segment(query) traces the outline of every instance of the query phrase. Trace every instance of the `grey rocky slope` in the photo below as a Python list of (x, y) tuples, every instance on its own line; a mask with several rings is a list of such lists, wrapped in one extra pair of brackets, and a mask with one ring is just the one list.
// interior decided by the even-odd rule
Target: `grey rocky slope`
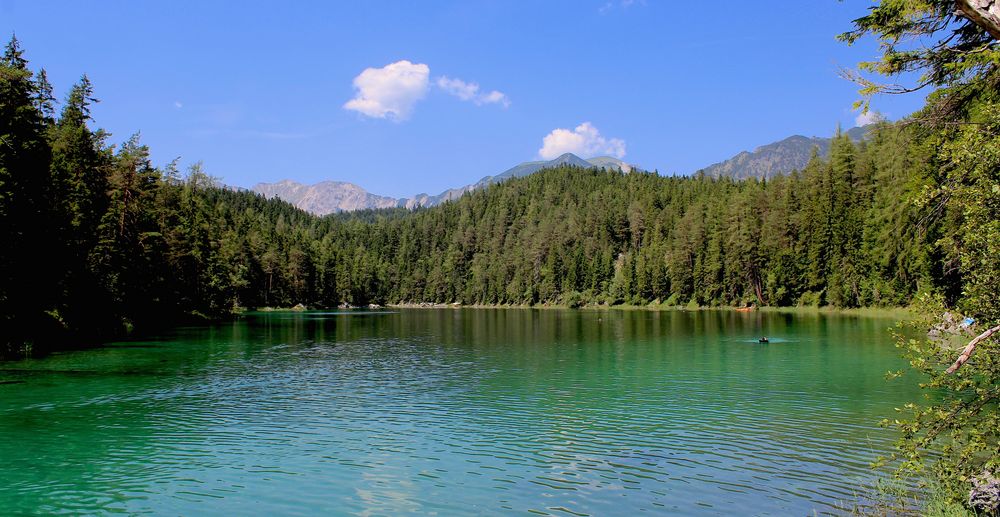
[(346, 182), (326, 181), (311, 185), (302, 184), (291, 180), (283, 180), (276, 183), (259, 183), (251, 189), (267, 197), (276, 197), (292, 204), (299, 208), (318, 215), (369, 209), (400, 207), (412, 208), (432, 206), (461, 197), (465, 193), (511, 178), (526, 176), (544, 168), (549, 168), (565, 164), (587, 167), (618, 168), (628, 172), (634, 167), (613, 157), (600, 157), (584, 160), (573, 154), (566, 153), (553, 160), (525, 162), (494, 176), (486, 176), (475, 183), (447, 190), (436, 195), (431, 195), (424, 193), (408, 198), (399, 199), (370, 193), (358, 185)]
[(335, 181), (325, 181), (311, 185), (307, 185), (288, 180), (283, 180), (276, 183), (259, 183), (251, 189), (269, 198), (276, 197), (292, 204), (301, 209), (320, 215), (373, 208), (389, 208), (397, 206), (398, 200), (394, 198), (372, 194), (361, 187), (352, 183)]

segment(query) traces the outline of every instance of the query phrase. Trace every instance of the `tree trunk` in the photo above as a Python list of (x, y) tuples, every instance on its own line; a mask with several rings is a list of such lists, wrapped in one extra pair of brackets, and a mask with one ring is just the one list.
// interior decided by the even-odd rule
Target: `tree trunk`
[(985, 30), (996, 40), (1000, 40), (1000, 0), (956, 0), (957, 14), (968, 19)]

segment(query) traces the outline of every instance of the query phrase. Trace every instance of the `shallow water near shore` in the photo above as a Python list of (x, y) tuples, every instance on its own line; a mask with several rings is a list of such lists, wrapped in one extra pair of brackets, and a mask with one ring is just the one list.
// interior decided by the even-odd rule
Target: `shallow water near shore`
[(892, 319), (826, 314), (524, 309), (395, 309), (391, 311), (253, 312), (232, 323), (182, 328), (148, 339), (0, 364), (0, 508), (12, 513), (152, 512), (158, 514), (492, 514), (508, 512), (565, 515), (630, 515), (635, 513), (796, 515), (831, 512), (854, 503), (872, 474), (867, 464), (889, 448), (893, 434), (877, 422), (917, 395), (912, 380), (885, 381), (884, 372), (904, 366), (887, 331)]

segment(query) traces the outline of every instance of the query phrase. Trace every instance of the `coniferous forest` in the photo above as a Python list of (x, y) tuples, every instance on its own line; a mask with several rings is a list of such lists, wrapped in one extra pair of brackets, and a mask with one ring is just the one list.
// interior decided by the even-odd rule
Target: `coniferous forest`
[[(878, 122), (857, 142), (838, 129), (827, 156), (816, 153), (803, 169), (767, 180), (716, 178), (561, 166), (496, 184), (432, 208), (375, 210), (317, 217), (276, 199), (225, 186), (199, 165), (154, 164), (139, 136), (108, 135), (90, 115), (98, 95), (86, 75), (61, 95), (13, 37), (0, 58), (0, 358), (104, 341), (183, 322), (232, 317), (246, 309), (303, 305), (312, 308), (413, 303), (585, 307), (591, 306), (714, 307), (719, 306), (910, 307), (914, 321), (896, 331), (896, 343), (912, 368), (889, 377), (919, 376), (927, 397), (899, 408), (882, 424), (900, 431), (893, 452), (876, 462), (895, 467), (895, 477), (928, 480), (925, 500), (938, 497), (942, 515), (997, 512), (1000, 463), (1000, 302), (1000, 19), (996, 2), (881, 0), (838, 39), (850, 44), (869, 37), (877, 39), (879, 57), (845, 74), (860, 85), (861, 108), (878, 94), (927, 93), (923, 109), (895, 122)], [(867, 75), (908, 79), (920, 73), (916, 86), (881, 84)], [(765, 337), (746, 343), (756, 350), (771, 350)], [(902, 513), (905, 503), (888, 505), (885, 514)], [(28, 412), (30, 425), (46, 419)]]
[(0, 306), (8, 349), (74, 339), (99, 339), (159, 323), (226, 316), (243, 307), (423, 302), (478, 304), (644, 305), (905, 306), (919, 293), (940, 293), (950, 304), (959, 303), (964, 289), (960, 255), (965, 239), (962, 210), (953, 203), (922, 199), (943, 185), (940, 148), (961, 131), (907, 123), (879, 124), (860, 144), (839, 133), (826, 160), (816, 155), (805, 169), (769, 181), (676, 177), (569, 167), (547, 170), (473, 193), (431, 209), (371, 211), (317, 218), (281, 201), (220, 186), (196, 165), (181, 174), (175, 163), (154, 167), (137, 135), (117, 144), (90, 119), (95, 92), (85, 75), (59, 103), (43, 69), (32, 71), (16, 38), (5, 48), (0, 69), (0, 238), (5, 244), (0, 254)]

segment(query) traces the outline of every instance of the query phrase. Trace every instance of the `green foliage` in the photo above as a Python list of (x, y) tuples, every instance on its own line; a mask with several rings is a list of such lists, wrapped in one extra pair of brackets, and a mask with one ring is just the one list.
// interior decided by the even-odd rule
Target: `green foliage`
[(18, 41), (12, 38), (0, 59), (0, 240), (3, 250), (0, 254), (0, 322), (9, 341), (20, 347), (28, 340), (27, 329), (34, 333), (50, 333), (59, 322), (49, 314), (50, 302), (55, 296), (56, 285), (44, 260), (56, 251), (48, 237), (55, 227), (54, 214), (50, 204), (53, 196), (49, 167), (51, 151), (45, 137), (46, 120), (37, 103), (41, 89), (29, 70)]
[[(924, 401), (901, 408), (901, 418), (885, 423), (895, 426), (901, 433), (895, 458), (901, 460), (900, 474), (926, 476), (940, 484), (944, 502), (963, 502), (967, 497), (974, 478), (984, 472), (1000, 472), (1000, 414), (997, 410), (1000, 393), (1000, 344), (996, 338), (981, 341), (974, 353), (973, 358), (953, 375), (945, 371), (958, 355), (956, 348), (982, 331), (1000, 322), (1000, 307), (997, 303), (997, 294), (1000, 290), (1000, 179), (1000, 105), (989, 104), (977, 107), (980, 116), (975, 124), (967, 124), (952, 130), (940, 148), (940, 155), (946, 166), (947, 176), (939, 188), (926, 191), (925, 203), (930, 207), (947, 205), (960, 214), (960, 230), (946, 240), (948, 245), (956, 247), (965, 288), (958, 306), (964, 314), (976, 318), (978, 324), (969, 332), (950, 331), (940, 317), (947, 309), (940, 298), (928, 297), (921, 302), (925, 315), (900, 334), (899, 344), (913, 368), (922, 374), (924, 387), (928, 392)], [(932, 328), (931, 337), (915, 337), (926, 333)]]
[[(922, 289), (945, 289), (950, 280), (934, 251), (943, 234), (943, 215), (905, 201), (939, 186), (931, 173), (935, 165), (921, 149), (935, 144), (935, 136), (917, 128), (885, 126), (861, 145), (840, 134), (834, 139), (828, 161), (816, 156), (803, 171), (765, 181), (680, 177), (563, 167), (504, 182), (430, 209), (369, 211), (317, 218), (276, 200), (221, 188), (196, 165), (182, 178), (172, 163), (162, 170), (152, 166), (137, 136), (118, 147), (107, 145), (104, 132), (89, 128), (93, 88), (85, 78), (71, 89), (58, 119), (46, 118), (51, 88), (40, 74), (33, 80), (15, 45), (1, 72), (9, 79), (3, 105), (23, 115), (19, 126), (4, 128), (3, 138), (37, 154), (23, 157), (2, 154), (5, 172), (35, 181), (9, 193), (7, 225), (44, 223), (45, 232), (4, 230), (12, 239), (25, 238), (31, 254), (0, 253), (13, 282), (0, 286), (1, 300), (10, 300), (11, 325), (26, 331), (7, 346), (48, 339), (31, 331), (39, 319), (55, 320), (64, 335), (96, 339), (192, 315), (223, 317), (239, 307), (423, 302), (479, 304), (651, 304), (663, 299), (667, 305), (832, 305), (840, 307), (905, 304)], [(59, 264), (44, 275), (22, 275), (46, 262)], [(54, 279), (49, 289), (35, 290), (42, 276)], [(22, 304), (32, 295), (38, 303)]]
[[(280, 201), (220, 187), (195, 164), (183, 178), (174, 164), (158, 170), (136, 136), (118, 147), (107, 144), (104, 132), (89, 127), (93, 88), (85, 77), (70, 92), (57, 119), (51, 88), (43, 73), (31, 74), (16, 39), (10, 41), (0, 62), (0, 251), (0, 312), (6, 332), (1, 348), (43, 350), (62, 339), (100, 339), (178, 319), (224, 317), (244, 307), (420, 302), (483, 304), (613, 304), (716, 305), (901, 306), (919, 297), (927, 314), (940, 315), (947, 307), (977, 318), (981, 328), (1000, 322), (996, 295), (1000, 281), (1000, 108), (990, 76), (937, 93), (923, 113), (947, 113), (961, 123), (942, 125), (882, 124), (860, 145), (838, 133), (827, 160), (815, 156), (804, 170), (765, 181), (663, 176), (563, 166), (501, 183), (430, 209), (369, 211), (318, 218)], [(954, 376), (941, 373), (956, 353), (935, 341), (915, 338), (936, 322), (927, 317), (900, 342), (915, 369), (926, 377), (927, 401), (905, 407), (895, 425), (902, 433), (896, 456), (904, 473), (931, 473), (943, 489), (942, 508), (962, 498), (973, 476), (999, 467), (1000, 420), (996, 410), (1000, 372), (996, 339), (984, 341), (972, 360)], [(967, 80), (986, 69), (970, 67), (961, 72)], [(863, 30), (878, 30), (870, 19)]]
[(882, 0), (870, 9), (869, 14), (854, 21), (854, 30), (840, 34), (839, 39), (851, 44), (867, 36), (874, 36), (879, 42), (881, 54), (877, 60), (859, 63), (860, 70), (890, 77), (899, 76), (914, 72), (922, 73), (916, 86), (908, 86), (880, 84), (857, 75), (851, 76), (861, 84), (866, 106), (872, 95), (883, 93), (902, 93), (928, 86), (954, 86), (973, 83), (991, 75), (1000, 63), (1000, 52), (993, 37), (982, 27), (964, 16), (959, 16), (955, 0)]
[[(868, 34), (878, 38), (883, 52), (878, 61), (861, 64), (861, 69), (891, 77), (915, 71), (923, 74), (916, 88), (888, 87), (861, 79), (863, 95), (905, 92), (928, 85), (943, 87), (931, 95), (927, 106), (913, 118), (923, 124), (926, 144), (910, 146), (929, 166), (923, 176), (931, 180), (913, 197), (923, 214), (938, 216), (942, 222), (936, 229), (920, 220), (914, 224), (932, 245), (924, 256), (899, 255), (903, 260), (941, 280), (938, 288), (921, 284), (919, 304), (924, 316), (900, 330), (898, 344), (927, 389), (924, 401), (900, 408), (900, 417), (888, 423), (901, 431), (894, 459), (899, 460), (899, 476), (915, 475), (930, 479), (938, 488), (928, 514), (960, 514), (978, 475), (1000, 472), (1000, 360), (997, 336), (981, 341), (970, 360), (952, 375), (945, 371), (958, 355), (956, 348), (1000, 321), (1000, 100), (996, 97), (1000, 80), (1000, 29), (987, 18), (977, 17), (976, 7), (989, 8), (988, 3), (941, 0), (880, 0), (867, 16), (855, 21), (855, 30), (840, 36), (850, 44)], [(978, 321), (972, 329), (962, 330), (940, 315), (955, 310)]]
[(949, 167), (947, 180), (937, 194), (961, 211), (961, 234), (960, 248), (961, 268), (965, 282), (963, 305), (965, 312), (987, 322), (1000, 321), (1000, 304), (996, 304), (1000, 286), (1000, 104), (991, 102), (975, 107), (974, 123), (963, 125), (955, 130), (953, 138), (944, 145), (941, 151), (942, 159)]

